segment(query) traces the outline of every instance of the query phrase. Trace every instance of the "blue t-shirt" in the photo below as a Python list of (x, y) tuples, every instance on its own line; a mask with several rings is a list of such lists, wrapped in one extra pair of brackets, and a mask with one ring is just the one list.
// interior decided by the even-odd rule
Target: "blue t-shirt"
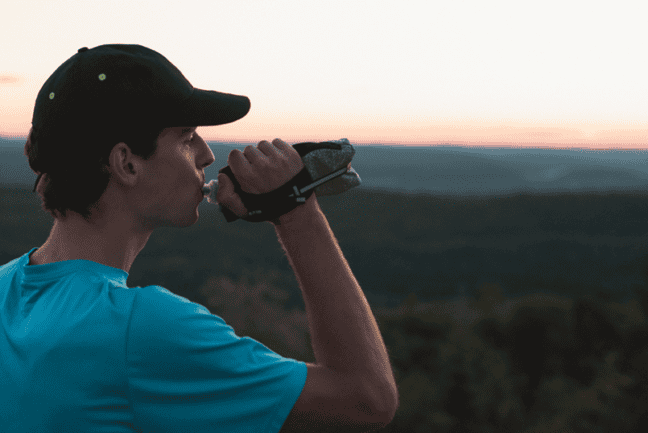
[(305, 385), (307, 370), (304, 362), (280, 356), (256, 340), (237, 336), (232, 328), (204, 307), (159, 286), (129, 288), (126, 284), (128, 272), (87, 260), (72, 260), (28, 267), (33, 250), (0, 267), (0, 431), (9, 433), (92, 432), (279, 432)]

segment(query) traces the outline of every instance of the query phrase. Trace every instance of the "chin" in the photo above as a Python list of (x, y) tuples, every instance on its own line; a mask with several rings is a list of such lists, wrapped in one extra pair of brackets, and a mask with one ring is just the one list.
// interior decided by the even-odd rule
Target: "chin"
[(184, 212), (185, 213), (180, 214), (177, 210), (182, 209), (179, 207), (175, 208), (177, 213), (174, 216), (167, 220), (168, 224), (165, 226), (174, 227), (181, 227), (179, 228), (189, 227), (193, 225), (198, 221), (199, 217), (199, 212), (197, 206), (195, 208)]
[(199, 217), (199, 214), (197, 206), (196, 208), (189, 218), (181, 222), (181, 227), (188, 227), (193, 225), (198, 221)]

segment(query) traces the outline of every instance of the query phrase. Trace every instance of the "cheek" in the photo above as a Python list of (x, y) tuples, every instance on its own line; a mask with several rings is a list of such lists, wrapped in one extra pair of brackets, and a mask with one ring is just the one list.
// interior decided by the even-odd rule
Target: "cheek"
[(194, 154), (188, 146), (178, 146), (177, 150), (171, 154), (167, 155), (161, 163), (157, 164), (156, 171), (158, 178), (156, 184), (159, 189), (165, 189), (165, 191), (156, 191), (168, 194), (168, 200), (182, 200), (184, 195), (188, 194), (197, 189)]

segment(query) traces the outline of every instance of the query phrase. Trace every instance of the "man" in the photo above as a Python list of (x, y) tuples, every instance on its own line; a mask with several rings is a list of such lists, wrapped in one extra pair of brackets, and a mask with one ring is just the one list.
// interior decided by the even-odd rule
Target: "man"
[[(361, 431), (376, 430), (392, 420), (398, 403), (398, 394), (387, 352), (368, 303), (350, 270), (313, 193), (305, 203), (271, 222), (294, 270), (304, 296), (317, 363), (313, 364), (282, 357), (251, 338), (241, 338), (219, 317), (158, 285), (130, 288), (125, 284), (130, 267), (156, 227), (187, 227), (197, 222), (205, 168), (215, 161), (211, 150), (195, 131), (198, 126), (225, 124), (245, 117), (251, 105), (246, 97), (193, 88), (176, 67), (160, 54), (140, 45), (104, 45), (91, 49), (83, 48), (55, 71), (38, 94), (26, 152), (32, 166), (43, 167), (37, 180), (41, 194), (65, 177), (69, 183), (83, 167), (83, 156), (55, 159), (59, 153), (69, 154), (67, 140), (43, 140), (48, 127), (75, 134), (81, 124), (85, 132), (113, 127), (146, 128), (163, 125), (153, 156), (140, 158), (127, 142), (112, 143), (107, 160), (108, 184), (87, 218), (72, 210), (58, 215), (45, 244), (0, 267), (0, 418), (3, 432), (133, 432), (216, 432)], [(230, 152), (228, 163), (244, 191), (259, 194), (275, 190), (304, 168), (297, 151), (278, 139)], [(229, 177), (220, 174), (218, 201), (240, 216), (248, 214)]]

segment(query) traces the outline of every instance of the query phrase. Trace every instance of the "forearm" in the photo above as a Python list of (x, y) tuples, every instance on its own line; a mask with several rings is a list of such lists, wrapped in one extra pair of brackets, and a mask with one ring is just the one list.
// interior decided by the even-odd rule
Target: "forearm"
[(383, 398), (397, 397), (397, 389), (386, 349), (376, 321), (365, 296), (346, 261), (330, 227), (313, 194), (304, 205), (300, 206), (290, 215), (290, 219), (281, 220), (281, 225), (275, 227), (278, 238), (286, 252), (303, 294), (309, 323), (312, 344), (317, 363), (338, 371), (361, 376), (374, 385)]

